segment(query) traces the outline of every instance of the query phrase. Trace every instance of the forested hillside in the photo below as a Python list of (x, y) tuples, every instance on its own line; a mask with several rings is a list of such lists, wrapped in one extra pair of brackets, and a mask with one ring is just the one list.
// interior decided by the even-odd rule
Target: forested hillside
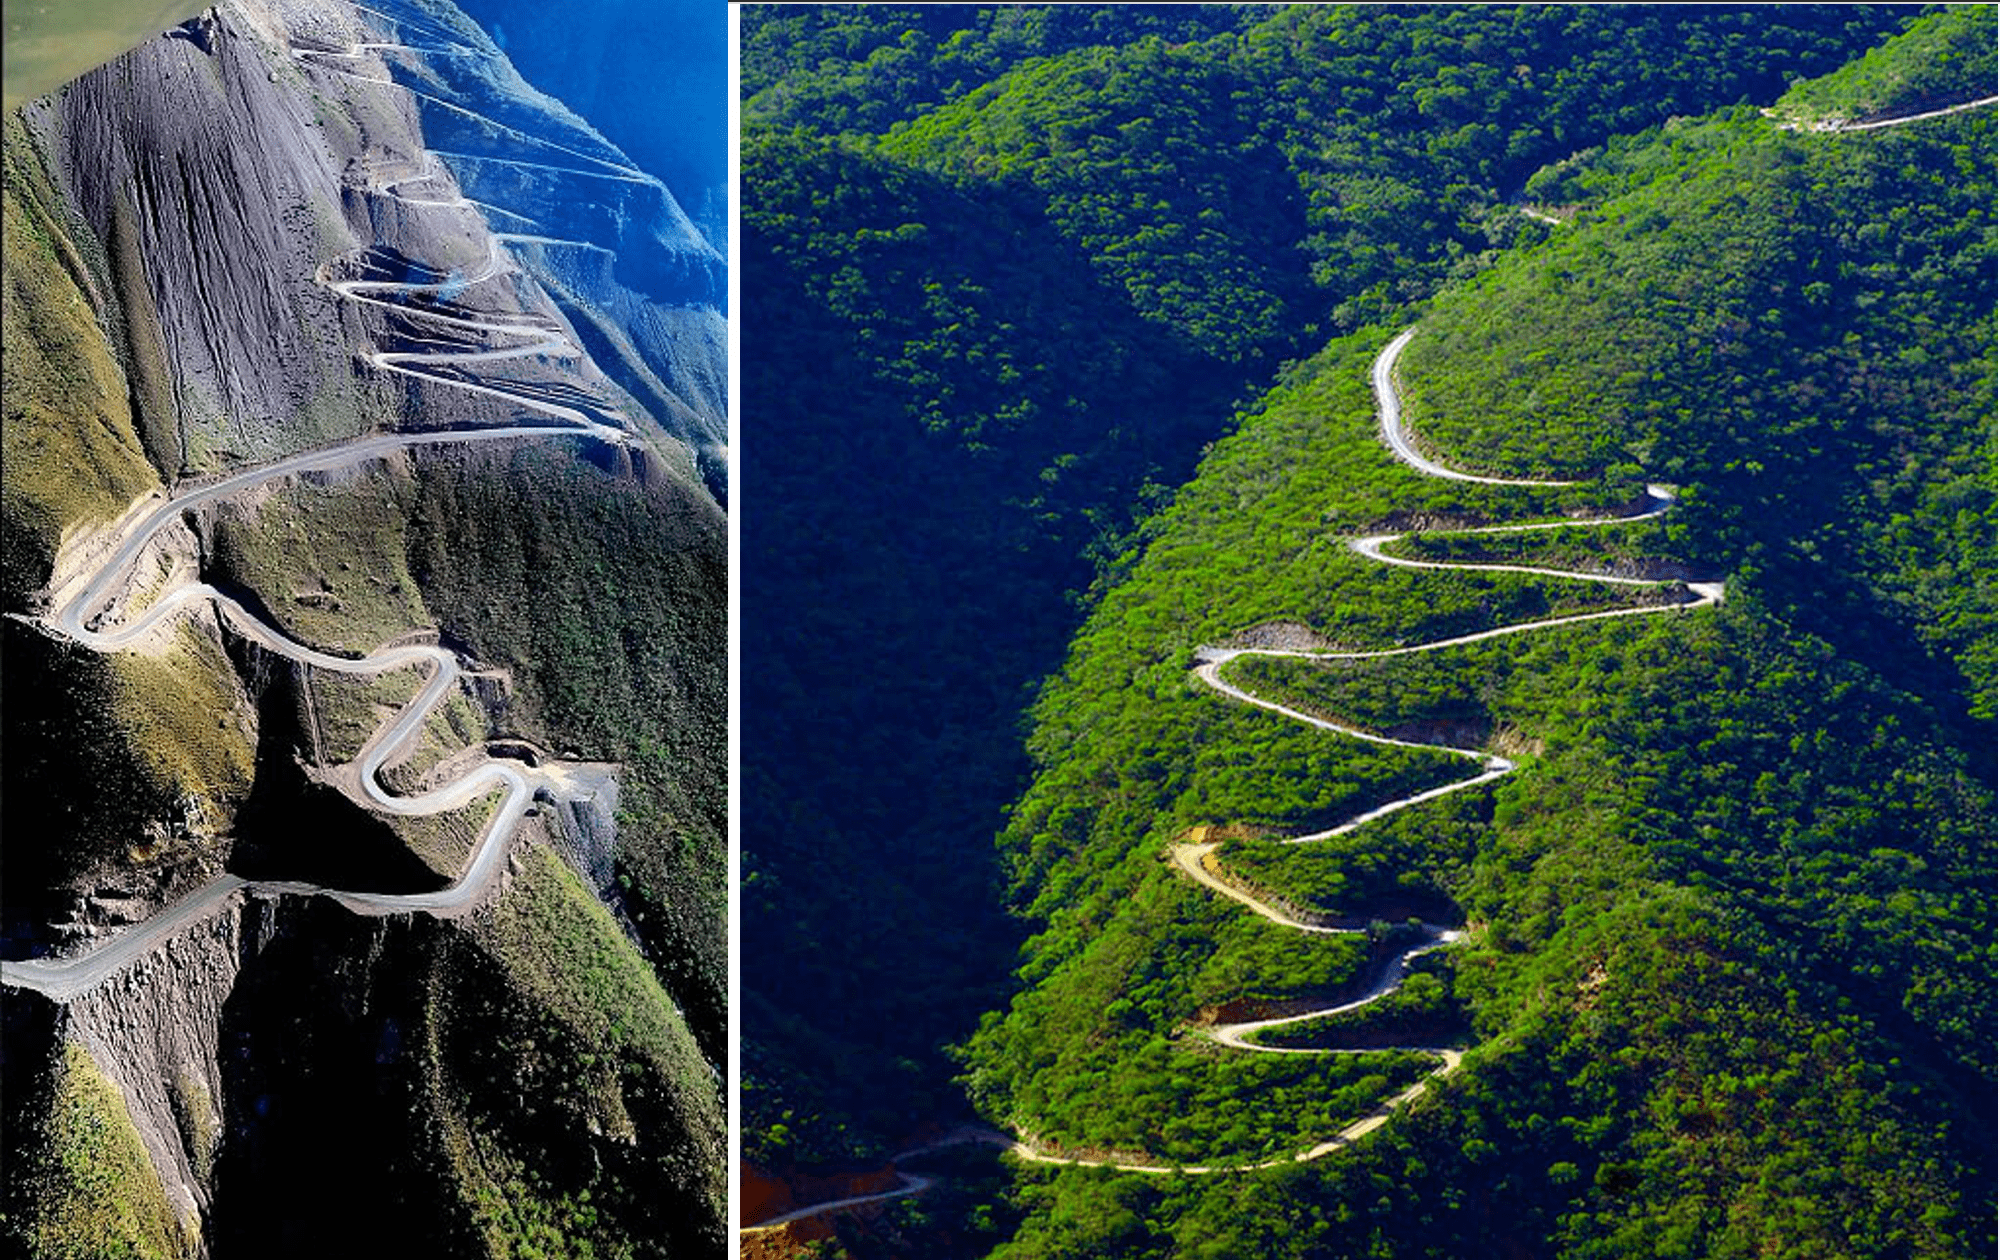
[[(848, 1241), (863, 1251), (918, 1237), (1006, 1255), (1961, 1254), (1991, 1243), (1993, 118), (1990, 108), (1869, 132), (1794, 130), (1760, 112), (1802, 75), (1852, 62), (1911, 16), (1730, 10), (1277, 11), (1212, 34), (1093, 31), (1095, 46), (1007, 43), (991, 16), (862, 41), (854, 14), (781, 23), (789, 47), (874, 47), (865, 73), (769, 72), (745, 110), (792, 125), (746, 142), (746, 283), (784, 286), (747, 328), (815, 370), (746, 381), (746, 416), (766, 437), (745, 467), (789, 493), (746, 525), (746, 609), (746, 651), (746, 1153), (778, 1165), (875, 1151), (953, 1117), (926, 1055), (991, 987), (1008, 931), (978, 916), (977, 834), (1012, 765), (998, 732), (1071, 614), (1054, 593), (1094, 576), (1083, 626), (1032, 710), (1032, 780), (1008, 817), (1000, 881), (1030, 930), (1014, 981), (962, 1052), (973, 1104), (1029, 1153), (1125, 1164), (1285, 1164), (1269, 1171), (1170, 1176), (1010, 1163), (1013, 1188), (983, 1206), (979, 1165)], [(1467, 777), (1449, 755), (1349, 740), (1224, 698), (1189, 674), (1204, 644), (1351, 654), (1624, 607), (1654, 610), (1374, 661), (1238, 656), (1215, 677), (1264, 700), (1418, 744), (1466, 747), (1516, 768), (1308, 846), (1272, 844)], [(1215, 1044), (1214, 1030), (1360, 993), (1416, 918), (1464, 931), (1377, 1005), (1264, 1042), (1409, 1053), (1266, 1055)], [(1422, 448), (1452, 468), (1558, 485), (1481, 485), (1420, 474), (1380, 444), (1370, 360), (1413, 324), (1394, 382)], [(1873, 52), (1873, 67), (1959, 53), (1958, 100), (1989, 94), (1992, 29), (1948, 13)], [(1544, 575), (1392, 568), (1347, 540), (1416, 530), (1382, 556), (1658, 578), (1647, 591)], [(1161, 510), (1151, 511), (1228, 409), (1276, 377)], [(1439, 530), (1631, 514), (1634, 524), (1484, 535)], [(1382, 1130), (1292, 1165), (1381, 1102), (1394, 1105)], [(1182, 869), (1192, 843), (1228, 896)]]

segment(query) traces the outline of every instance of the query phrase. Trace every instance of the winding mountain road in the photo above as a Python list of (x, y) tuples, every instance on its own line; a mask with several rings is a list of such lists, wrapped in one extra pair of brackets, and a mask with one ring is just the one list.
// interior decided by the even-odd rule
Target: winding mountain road
[[(1862, 122), (1835, 119), (1806, 124), (1786, 122), (1779, 125), (1787, 130), (1839, 134), (1861, 132), (1890, 128), (1950, 115), (2000, 103), (2000, 95), (1989, 95), (1984, 97), (1934, 109), (1908, 114)], [(1767, 116), (1773, 113), (1769, 110), (1765, 110)]]
[(883, 1202), (921, 1192), (935, 1184), (935, 1178), (898, 1171), (899, 1185), (892, 1189), (823, 1202), (796, 1209), (743, 1228), (740, 1232), (745, 1233), (776, 1229), (795, 1221), (845, 1209)]
[[(589, 171), (555, 167), (572, 174), (607, 177), (643, 184), (658, 183), (651, 176), (633, 167), (537, 136), (445, 99), (387, 78), (379, 78), (327, 62), (353, 61), (384, 52), (400, 52), (426, 56), (479, 57), (478, 51), (434, 32), (438, 45), (416, 45), (386, 41), (353, 41), (340, 48), (293, 46), (292, 57), (303, 63), (318, 61), (325, 68), (363, 82), (400, 88), (412, 97), (473, 120), (522, 142), (573, 157), (605, 169)], [(365, 10), (400, 26), (404, 20), (372, 10)]]
[[(1320, 1159), (1357, 1142), (1463, 1064), (1463, 1052), (1446, 1045), (1371, 1046), (1366, 1048), (1269, 1046), (1254, 1040), (1261, 1033), (1360, 1009), (1399, 990), (1417, 958), (1465, 939), (1462, 930), (1425, 922), (1418, 943), (1385, 962), (1364, 991), (1338, 1002), (1287, 1016), (1210, 1025), (1196, 1031), (1225, 1048), (1254, 1053), (1302, 1055), (1413, 1052), (1434, 1056), (1438, 1065), (1425, 1076), (1331, 1136), (1291, 1155), (1244, 1164), (1170, 1164), (1142, 1157), (1063, 1155), (992, 1129), (968, 1128), (944, 1143), (984, 1142), (1033, 1163), (1107, 1168), (1127, 1173), (1200, 1175), (1261, 1170)], [(1720, 583), (1686, 583), (1693, 600), (1550, 618), (1398, 648), (1363, 651), (1206, 647), (1197, 650), (1194, 677), (1223, 696), (1328, 732), (1383, 745), (1447, 753), (1477, 764), (1474, 776), (1380, 804), (1325, 830), (1292, 837), (1282, 843), (1304, 844), (1346, 834), (1388, 815), (1496, 781), (1517, 769), (1516, 762), (1483, 749), (1395, 738), (1327, 719), (1253, 694), (1222, 677), (1223, 666), (1237, 657), (1262, 655), (1321, 660), (1365, 660), (1434, 652), (1520, 633), (1594, 620), (1691, 610), (1720, 603), (1725, 593)], [(1561, 487), (1577, 482), (1487, 477), (1447, 468), (1421, 454), (1407, 430), (1395, 384), (1396, 361), (1418, 332), (1414, 326), (1393, 338), (1373, 363), (1371, 374), (1382, 437), (1396, 457), (1426, 475), (1480, 484)], [(1309, 922), (1268, 903), (1223, 875), (1214, 861), (1219, 843), (1180, 843), (1167, 850), (1173, 867), (1200, 885), (1287, 929), (1314, 934), (1359, 934), (1369, 929), (1360, 921)], [(1671, 586), (1673, 581), (1505, 563), (1415, 561), (1383, 553), (1408, 533), (1374, 535), (1348, 540), (1355, 553), (1380, 563), (1420, 569), (1518, 573), (1641, 588)], [(1626, 514), (1422, 532), (1458, 535), (1500, 534), (1608, 526), (1656, 518), (1672, 508), (1672, 489), (1653, 484), (1641, 506)], [(905, 1182), (894, 1190), (808, 1206), (744, 1228), (747, 1234), (823, 1213), (864, 1206), (921, 1191), (929, 1180), (899, 1172)]]
[[(505, 792), (465, 869), (448, 888), (417, 894), (368, 893), (290, 881), (252, 881), (221, 874), (155, 915), (74, 957), (0, 962), (0, 983), (68, 1002), (102, 984), (173, 937), (251, 891), (329, 897), (360, 914), (451, 913), (471, 905), (490, 887), (500, 870), (515, 828), (538, 795), (557, 800), (587, 799), (597, 788), (593, 778), (557, 761), (531, 769), (518, 762), (486, 759), (445, 784), (418, 795), (398, 796), (383, 787), (380, 772), (414, 741), (427, 718), (456, 691), (465, 668), (456, 653), (423, 644), (384, 648), (359, 659), (332, 655), (295, 641), (207, 582), (184, 582), (165, 593), (139, 614), (107, 626), (139, 555), (165, 530), (196, 508), (296, 474), (354, 466), (408, 448), (555, 436), (629, 445), (630, 434), (578, 410), (514, 389), (465, 380), (424, 368), (478, 366), (523, 357), (585, 357), (563, 329), (528, 315), (515, 319), (404, 304), (396, 299), (446, 300), (507, 270), (500, 246), (512, 242), (597, 248), (585, 242), (491, 233), (487, 260), (479, 273), (423, 283), (330, 279), (323, 269), (318, 281), (345, 299), (483, 334), (529, 338), (524, 344), (485, 350), (371, 352), (361, 356), (374, 367), (503, 401), (532, 414), (513, 423), (429, 432), (372, 434), (224, 476), (185, 482), (170, 493), (155, 491), (111, 527), (84, 571), (52, 585), (53, 614), (31, 624), (96, 652), (128, 651), (181, 615), (208, 607), (245, 637), (283, 658), (334, 673), (371, 677), (413, 665), (429, 671), (419, 693), (367, 741), (354, 760), (357, 805), (410, 818), (458, 810), (493, 792)], [(422, 208), (478, 208), (466, 197), (420, 198), (403, 195), (399, 186), (439, 178), (427, 170), (370, 189)], [(299, 56), (340, 56), (324, 50), (294, 49)]]
[[(1478, 774), (1376, 806), (1325, 830), (1289, 838), (1285, 843), (1300, 844), (1333, 838), (1399, 811), (1494, 782), (1517, 769), (1517, 763), (1482, 748), (1396, 738), (1352, 726), (1255, 695), (1222, 676), (1225, 665), (1242, 656), (1268, 656), (1330, 661), (1360, 661), (1435, 652), (1511, 635), (1594, 620), (1682, 611), (1720, 603), (1724, 593), (1720, 584), (1689, 583), (1692, 600), (1544, 619), (1397, 648), (1364, 651), (1207, 647), (1197, 650), (1194, 676), (1220, 695), (1338, 735), (1388, 746), (1442, 752), (1477, 764)], [(1240, 1051), (1283, 1054), (1353, 1054), (1398, 1049), (1437, 1056), (1438, 1068), (1331, 1138), (1288, 1157), (1245, 1165), (1171, 1166), (1131, 1159), (1057, 1156), (1016, 1144), (1014, 1153), (1042, 1162), (1108, 1167), (1123, 1171), (1200, 1173), (1251, 1170), (1322, 1158), (1380, 1127), (1394, 1111), (1420, 1096), (1433, 1081), (1459, 1069), (1463, 1055), (1453, 1047), (1438, 1045), (1357, 1048), (1268, 1046), (1254, 1040), (1258, 1034), (1360, 1009), (1399, 990), (1416, 958), (1463, 939), (1462, 931), (1435, 924), (1423, 924), (1421, 942), (1385, 963), (1363, 993), (1303, 1012), (1279, 1017), (1212, 1025), (1197, 1030), (1220, 1045)], [(1414, 326), (1392, 339), (1372, 364), (1371, 375), (1382, 437), (1396, 457), (1427, 476), (1490, 485), (1558, 487), (1580, 484), (1572, 481), (1488, 477), (1448, 468), (1422, 454), (1406, 427), (1395, 381), (1396, 362), (1418, 332)], [(1288, 929), (1317, 934), (1358, 934), (1368, 930), (1361, 922), (1308, 922), (1267, 903), (1225, 877), (1214, 862), (1219, 843), (1171, 845), (1168, 855), (1174, 867), (1197, 883)], [(1641, 588), (1671, 587), (1673, 581), (1505, 563), (1418, 561), (1385, 554), (1384, 549), (1409, 534), (1381, 534), (1348, 540), (1353, 552), (1379, 563), (1419, 569), (1517, 573)], [(1671, 488), (1653, 485), (1638, 510), (1618, 515), (1426, 532), (1440, 535), (1513, 533), (1614, 525), (1655, 518), (1671, 508)]]
[[(1386, 803), (1324, 830), (1291, 838), (1284, 843), (1307, 843), (1344, 834), (1388, 814), (1497, 780), (1517, 768), (1511, 760), (1479, 750), (1398, 740), (1344, 725), (1258, 697), (1220, 678), (1220, 669), (1231, 658), (1248, 655), (1354, 660), (1435, 651), (1498, 637), (1598, 619), (1691, 610), (1723, 602), (1723, 583), (1685, 583), (1696, 599), (1683, 604), (1647, 606), (1548, 619), (1396, 649), (1361, 652), (1206, 647), (1198, 650), (1195, 676), (1222, 695), (1331, 732), (1386, 745), (1428, 748), (1482, 762), (1480, 775)], [(1425, 1093), (1432, 1081), (1459, 1069), (1463, 1053), (1449, 1047), (1404, 1047), (1439, 1056), (1440, 1068), (1327, 1140), (1287, 1158), (1249, 1165), (1185, 1166), (1054, 1155), (996, 1130), (970, 1127), (934, 1146), (977, 1142), (997, 1146), (1029, 1162), (1104, 1167), (1140, 1174), (1238, 1172), (1313, 1160), (1340, 1149), (1382, 1126), (1395, 1111)], [(1373, 363), (1371, 377), (1383, 439), (1396, 457), (1427, 476), (1492, 485), (1565, 486), (1575, 482), (1487, 477), (1448, 468), (1421, 454), (1404, 424), (1393, 373), (1398, 358), (1417, 333), (1414, 326), (1392, 339)], [(1430, 940), (1396, 958), (1369, 990), (1348, 1001), (1298, 1015), (1210, 1027), (1204, 1034), (1226, 1047), (1261, 1053), (1337, 1053), (1341, 1050), (1264, 1046), (1247, 1040), (1258, 1031), (1354, 1010), (1396, 991), (1415, 957), (1464, 938), (1462, 932), (1426, 924)], [(1176, 844), (1168, 852), (1174, 866), (1197, 883), (1282, 926), (1311, 934), (1358, 930), (1300, 921), (1219, 875), (1212, 860), (1219, 844)], [(1383, 554), (1383, 549), (1406, 534), (1392, 534), (1349, 540), (1355, 552), (1382, 563), (1425, 569), (1512, 572), (1634, 586), (1665, 585), (1649, 580), (1586, 572), (1500, 564), (1415, 561)], [(1668, 487), (1648, 486), (1648, 505), (1633, 514), (1430, 532), (1441, 534), (1507, 533), (1616, 524), (1657, 516), (1670, 508), (1673, 497)], [(928, 1180), (901, 1173), (906, 1183), (895, 1190), (812, 1205), (741, 1230), (750, 1233), (818, 1214), (865, 1205), (920, 1191)], [(1989, 96), (1939, 109), (1859, 124), (1838, 124), (1810, 129), (1835, 133), (1870, 131), (1903, 125), (2000, 103), (2000, 96)], [(1560, 223), (1552, 216), (1525, 209), (1534, 218)]]

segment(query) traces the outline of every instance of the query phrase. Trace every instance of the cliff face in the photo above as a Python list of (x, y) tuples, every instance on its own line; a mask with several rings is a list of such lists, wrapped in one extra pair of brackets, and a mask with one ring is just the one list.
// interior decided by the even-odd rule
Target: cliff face
[[(435, 1255), (510, 1254), (541, 1239), (585, 1240), (605, 1255), (720, 1251), (725, 1177), (720, 1047), (725, 566), (722, 263), (661, 185), (559, 103), (524, 84), (497, 48), (448, 3), (232, 0), (29, 104), (7, 121), (6, 559), (5, 956), (4, 1247), (32, 1255), (350, 1255), (385, 1239)], [(359, 751), (415, 703), (433, 704), (376, 778), (400, 798), (454, 787), (483, 766), (522, 766), (515, 779), (407, 814), (372, 796)], [(343, 666), (392, 644), (434, 653), (380, 675)], [(108, 639), (158, 608), (179, 610), (129, 643)], [(416, 690), (447, 665), (457, 674), (433, 702)], [(62, 616), (87, 587), (98, 594), (77, 621)]]
[(104, 248), (122, 307), (124, 348), (150, 457), (170, 477), (258, 459), (352, 434), (388, 416), (388, 398), (369, 398), (352, 369), (353, 350), (364, 340), (357, 314), (315, 280), (321, 266), (358, 248), (362, 240), (341, 211), (342, 174), (372, 136), (379, 148), (410, 150), (415, 129), (391, 100), (371, 95), (332, 102), (316, 99), (288, 51), (292, 34), (277, 11), (227, 6), (153, 40), (28, 107), (24, 116), (44, 141), (56, 178)]

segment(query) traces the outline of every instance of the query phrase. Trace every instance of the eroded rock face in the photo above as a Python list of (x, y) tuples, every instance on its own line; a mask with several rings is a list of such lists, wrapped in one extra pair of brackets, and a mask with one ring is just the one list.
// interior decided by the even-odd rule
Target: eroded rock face
[(218, 1058), (218, 1031), (224, 1006), (239, 972), (244, 913), (240, 899), (232, 898), (173, 936), (157, 951), (133, 965), (113, 981), (77, 997), (69, 1005), (70, 1028), (102, 1070), (121, 1087), (127, 1107), (174, 1209), (204, 1217), (212, 1201), (212, 1174), (223, 1131), (223, 1080)]
[[(305, 89), (286, 49), (287, 29), (274, 13), (231, 4), (146, 43), (27, 108), (66, 195), (105, 246), (122, 300), (127, 347), (150, 455), (168, 476), (251, 461), (357, 432), (383, 409), (366, 403), (353, 369), (351, 348), (361, 337), (355, 319), (315, 278), (321, 264), (359, 246), (340, 209), (340, 171), (361, 150), (363, 130), (408, 136), (412, 131), (387, 102), (327, 104)], [(360, 116), (351, 127), (328, 123)]]
[[(723, 262), (663, 186), (559, 103), (528, 86), (474, 23), (440, 0), (357, 9), (298, 0), (234, 0), (145, 44), (25, 110), (66, 196), (102, 245), (117, 289), (116, 322), (149, 456), (170, 479), (253, 463), (379, 428), (450, 428), (507, 415), (505, 396), (460, 388), (455, 382), (503, 377), (593, 417), (652, 432), (722, 492), (725, 453), (726, 341)], [(480, 350), (507, 344), (489, 329), (446, 325), (332, 291), (343, 279), (443, 284), (434, 305), (501, 322), (538, 321), (562, 329), (585, 353), (530, 355), (468, 369), (442, 363), (400, 373), (369, 356)]]

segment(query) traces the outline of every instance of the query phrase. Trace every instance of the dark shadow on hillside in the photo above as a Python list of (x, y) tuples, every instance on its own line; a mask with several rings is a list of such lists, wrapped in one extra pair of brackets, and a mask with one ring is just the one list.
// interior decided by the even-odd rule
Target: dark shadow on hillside
[(448, 883), (407, 848), (389, 825), (356, 805), (332, 787), (311, 781), (301, 765), (301, 750), (309, 741), (299, 727), (300, 698), (296, 666), (240, 642), (231, 644), (243, 677), (250, 679), (257, 698), (258, 728), (255, 775), (250, 795), (236, 815), (236, 843), (228, 866), (232, 872), (252, 880), (292, 880), (348, 891), (402, 894), (435, 891)]
[[(1098, 558), (1109, 560), (1144, 484), (1183, 481), (1203, 444), (1217, 436), (1255, 369), (1205, 358), (1181, 330), (1148, 320), (1047, 222), (1034, 190), (993, 186), (964, 191), (935, 176), (784, 138), (746, 149), (745, 187), (772, 186), (745, 225), (746, 346), (744, 403), (758, 430), (740, 475), (757, 500), (743, 515), (743, 821), (748, 889), (744, 935), (745, 1034), (791, 1102), (821, 1093), (884, 1141), (967, 1113), (942, 1046), (968, 1036), (982, 1011), (1002, 1006), (1022, 927), (1008, 918), (992, 838), (1025, 770), (1019, 731), (1036, 682), (1059, 666)], [(822, 224), (812, 204), (837, 197), (841, 222)]]
[(209, 1238), (216, 1260), (284, 1255), (307, 1260), (365, 1255), (464, 1255), (478, 1251), (473, 1225), (454, 1201), (442, 1131), (430, 1121), (420, 1053), (437, 926), (421, 917), (405, 922), (363, 919), (320, 899), (249, 900), (243, 912), (246, 958), (220, 1018), (218, 1056), (222, 1082), (222, 1139), (215, 1166)]
[[(114, 717), (115, 682), (106, 658), (10, 619), (0, 622), (0, 669), (5, 679), (4, 704), (0, 704), (0, 745), (5, 787), (0, 798), (0, 956), (14, 959), (45, 955), (55, 943), (46, 925), (69, 914), (72, 886), (124, 859), (124, 837), (141, 834), (147, 821), (167, 815), (172, 805), (128, 753), (128, 735)], [(130, 876), (140, 886), (173, 876), (171, 871), (150, 870)]]

